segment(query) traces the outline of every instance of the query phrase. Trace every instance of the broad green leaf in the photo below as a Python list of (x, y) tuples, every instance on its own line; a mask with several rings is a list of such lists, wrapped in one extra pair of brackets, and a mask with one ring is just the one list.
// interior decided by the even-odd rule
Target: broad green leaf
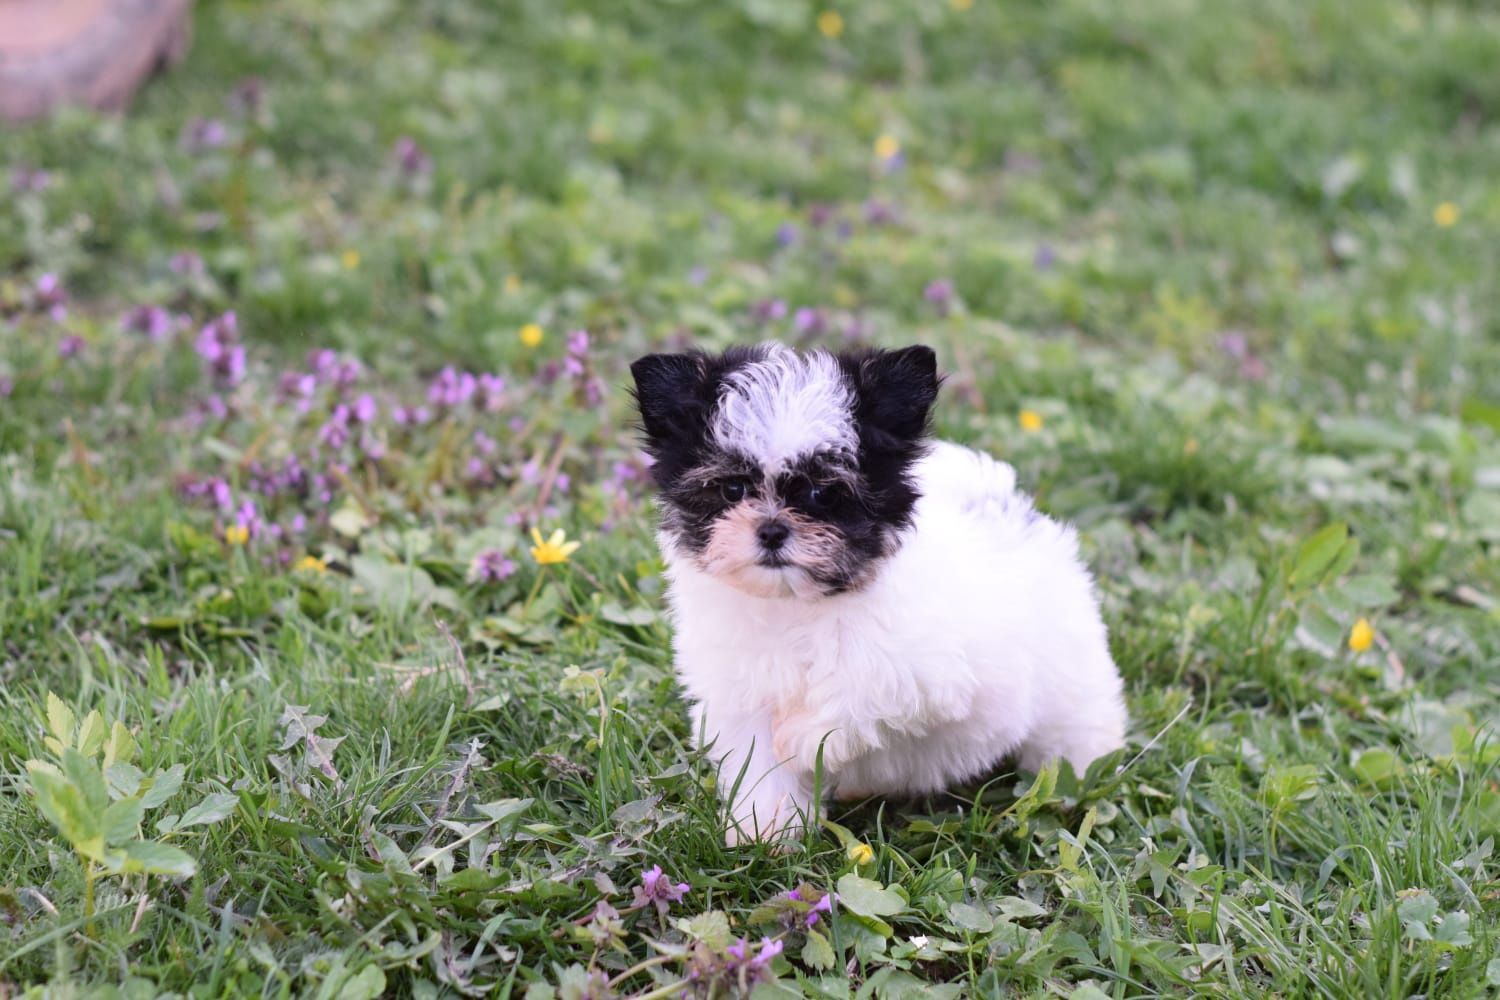
[(1401, 761), (1389, 750), (1376, 748), (1360, 752), (1353, 762), (1352, 768), (1357, 777), (1366, 784), (1377, 787), (1385, 787), (1395, 780), (1401, 770)]
[(57, 767), (45, 762), (33, 760), (27, 762), (28, 776), (41, 814), (80, 852), (92, 857), (103, 851), (100, 814), (90, 808), (83, 791), (77, 787)]
[(1294, 559), (1288, 582), (1294, 588), (1306, 587), (1316, 583), (1335, 562), (1348, 539), (1348, 527), (1342, 522), (1335, 522), (1328, 525), (1315, 534), (1300, 547)]
[(233, 813), (237, 807), (239, 800), (237, 795), (229, 793), (212, 793), (196, 805), (184, 812), (176, 825), (177, 829), (198, 825), (208, 825), (219, 822)]
[(383, 971), (376, 965), (368, 965), (342, 982), (333, 996), (338, 1000), (373, 1000), (385, 993), (387, 983)]
[(126, 859), (122, 870), (126, 873), (140, 873), (186, 877), (196, 872), (196, 862), (192, 857), (180, 849), (151, 841), (137, 840), (124, 845)]
[(49, 691), (46, 700), (46, 709), (48, 732), (63, 746), (72, 744), (76, 725), (76, 718), (71, 708), (53, 693)]
[(131, 764), (122, 762), (116, 762), (105, 767), (104, 777), (112, 798), (119, 799), (135, 795), (139, 792), (144, 779), (143, 771)]
[(855, 913), (870, 916), (881, 917), (899, 914), (906, 908), (907, 900), (895, 890), (883, 887), (880, 883), (850, 873), (840, 878), (836, 886), (840, 905)]
[(714, 950), (722, 950), (732, 943), (731, 929), (725, 912), (715, 910), (690, 918), (677, 920), (677, 928), (695, 941), (702, 941)]
[(807, 939), (801, 954), (802, 961), (811, 968), (819, 970), (825, 970), (833, 968), (837, 960), (832, 948), (826, 938), (817, 929), (808, 929), (807, 934)]
[(131, 797), (112, 802), (104, 811), (102, 819), (102, 831), (106, 845), (117, 845), (138, 836), (139, 827), (144, 813), (144, 805), (139, 797)]
[(1470, 917), (1467, 912), (1457, 911), (1445, 914), (1439, 922), (1432, 936), (1435, 941), (1453, 948), (1464, 948), (1473, 944), (1473, 938), (1469, 931)]
[(116, 719), (111, 728), (110, 735), (104, 746), (104, 756), (103, 765), (107, 775), (110, 768), (117, 763), (128, 764), (134, 759), (138, 749), (133, 737), (128, 728)]
[(103, 745), (107, 730), (101, 713), (97, 709), (89, 712), (79, 727), (76, 742), (77, 748), (85, 757), (95, 757)]
[(1040, 905), (1027, 899), (1016, 896), (1005, 896), (999, 902), (999, 910), (1001, 915), (1013, 919), (1023, 919), (1045, 915), (1048, 911)]
[(151, 784), (142, 799), (147, 809), (155, 808), (163, 804), (176, 794), (183, 782), (185, 773), (185, 765), (177, 764), (165, 770), (158, 770), (152, 777)]
[(93, 811), (100, 815), (108, 805), (110, 799), (103, 775), (96, 760), (74, 748), (64, 748), (62, 756), (62, 768), (69, 781), (83, 793), (85, 800)]
[(948, 915), (954, 926), (964, 931), (983, 934), (993, 930), (995, 923), (994, 916), (979, 908), (967, 903), (958, 902), (949, 906)]

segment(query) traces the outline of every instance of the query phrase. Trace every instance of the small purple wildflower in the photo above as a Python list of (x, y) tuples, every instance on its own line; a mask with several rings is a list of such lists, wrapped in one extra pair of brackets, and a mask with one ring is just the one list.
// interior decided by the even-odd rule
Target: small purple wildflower
[(13, 394), (15, 384), (13, 377), (0, 375), (0, 398), (8, 398)]
[(793, 314), (793, 326), (797, 333), (811, 336), (820, 334), (826, 331), (828, 327), (827, 319), (821, 310), (811, 307), (801, 307)]
[(807, 927), (812, 927), (819, 922), (820, 914), (832, 914), (833, 893), (825, 893), (819, 901), (815, 903), (804, 919)]
[(320, 442), (332, 449), (338, 449), (344, 446), (349, 438), (350, 409), (346, 404), (337, 404), (328, 419), (319, 429), (317, 435)]
[(191, 152), (200, 153), (220, 147), (227, 141), (228, 133), (223, 123), (217, 119), (209, 118), (195, 118), (186, 125), (181, 136), (181, 145)]
[(473, 397), (478, 385), (476, 378), (467, 371), (461, 372), (450, 366), (444, 368), (429, 386), (427, 395), (430, 402), (440, 406), (455, 407), (467, 402)]
[(483, 399), (482, 408), (488, 412), (497, 412), (503, 405), (506, 382), (502, 375), (485, 373), (478, 376), (478, 388)]
[(1055, 252), (1049, 244), (1043, 243), (1038, 246), (1034, 254), (1033, 263), (1034, 268), (1040, 271), (1050, 270), (1054, 266), (1056, 258)]
[(759, 300), (751, 309), (751, 317), (760, 322), (770, 322), (782, 319), (787, 315), (788, 308), (786, 302), (777, 298)]
[(777, 229), (775, 235), (777, 245), (782, 248), (789, 248), (798, 242), (800, 235), (798, 228), (790, 222), (784, 222)]
[(696, 287), (704, 284), (708, 276), (708, 272), (706, 268), (702, 266), (696, 266), (689, 271), (688, 278), (689, 284)]
[(649, 904), (654, 905), (660, 917), (665, 917), (671, 903), (680, 902), (690, 889), (690, 885), (686, 883), (673, 884), (664, 874), (659, 865), (654, 865), (652, 868), (643, 872), (641, 885), (634, 889), (633, 905), (639, 907)]
[(476, 430), (473, 435), (472, 441), (476, 451), (481, 455), (490, 456), (495, 454), (499, 444), (482, 430)]
[(946, 314), (951, 307), (955, 296), (955, 290), (953, 282), (948, 279), (936, 279), (928, 284), (924, 290), (924, 299), (936, 307), (940, 313)]
[(409, 179), (423, 176), (431, 172), (432, 166), (431, 158), (411, 136), (401, 136), (396, 140), (392, 150), (392, 157), (400, 173)]
[(168, 262), (169, 269), (174, 273), (185, 276), (192, 277), (200, 276), (206, 273), (205, 265), (200, 255), (191, 251), (184, 251), (173, 255)]
[(502, 582), (516, 572), (516, 565), (501, 549), (491, 548), (480, 552), (473, 558), (468, 571), (468, 580), (473, 583), (489, 584)]
[(171, 313), (163, 307), (143, 304), (134, 307), (125, 313), (121, 321), (122, 329), (128, 332), (143, 334), (153, 341), (158, 342), (164, 340), (171, 334), (174, 324), (174, 320)]
[(76, 334), (70, 334), (63, 337), (58, 344), (58, 356), (63, 359), (71, 359), (80, 355), (84, 349), (85, 343), (84, 339)]
[(590, 346), (590, 335), (586, 330), (580, 329), (569, 333), (566, 340), (566, 349), (569, 354), (580, 357), (586, 356)]
[(352, 416), (355, 421), (362, 424), (368, 424), (374, 421), (378, 413), (378, 406), (372, 395), (365, 393), (358, 397), (352, 407)]
[(195, 340), (195, 351), (206, 362), (211, 375), (222, 385), (233, 386), (244, 377), (246, 359), (245, 348), (237, 343), (238, 335), (236, 314), (232, 311), (228, 311), (203, 326)]
[(895, 224), (899, 218), (897, 209), (889, 203), (875, 199), (865, 201), (862, 208), (864, 221), (871, 226), (882, 226)]
[(33, 294), (33, 306), (36, 311), (48, 313), (51, 319), (57, 322), (65, 321), (67, 314), (66, 304), (68, 296), (57, 275), (51, 272), (46, 272), (39, 276), (35, 284)]
[(50, 186), (51, 180), (50, 174), (45, 170), (38, 168), (31, 168), (24, 166), (16, 166), (12, 171), (10, 177), (10, 187), (16, 193), (39, 193), (46, 190)]
[(813, 203), (808, 208), (808, 223), (814, 228), (821, 228), (829, 223), (835, 216), (835, 207), (829, 203)]

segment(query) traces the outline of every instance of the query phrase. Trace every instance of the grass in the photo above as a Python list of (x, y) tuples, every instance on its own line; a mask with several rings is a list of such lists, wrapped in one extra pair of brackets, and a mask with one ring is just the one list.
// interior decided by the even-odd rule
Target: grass
[[(120, 120), (75, 113), (7, 134), (0, 156), (12, 186), (0, 210), (0, 995), (678, 995), (732, 995), (759, 977), (761, 996), (1480, 996), (1500, 985), (1500, 758), (1493, 729), (1500, 699), (1500, 17), (1462, 0), (1048, 5), (860, 3), (834, 24), (800, 0), (406, 5), (204, 2), (191, 55)], [(1130, 694), (1131, 746), (1086, 776), (1009, 774), (931, 801), (837, 806), (797, 850), (725, 849), (714, 790), (673, 684), (647, 496), (630, 431), (624, 365), (647, 348), (766, 339), (932, 343), (949, 373), (939, 430), (1010, 460), (1045, 508), (1080, 525)], [(540, 567), (529, 553), (532, 526), (583, 542), (567, 562)], [(684, 897), (633, 908), (643, 873), (657, 864)], [(740, 936), (785, 948), (757, 970), (725, 950)], [(104, 806), (161, 797), (101, 839)], [(839, 900), (809, 928), (807, 907), (831, 890)]]

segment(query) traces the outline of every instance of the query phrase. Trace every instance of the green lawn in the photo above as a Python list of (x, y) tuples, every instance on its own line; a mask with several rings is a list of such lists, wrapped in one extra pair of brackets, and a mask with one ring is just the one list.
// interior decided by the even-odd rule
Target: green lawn
[[(867, 1), (827, 11), (804, 1), (207, 2), (186, 65), (148, 87), (126, 120), (74, 113), (0, 137), (0, 995), (104, 995), (733, 996), (757, 981), (760, 996), (1485, 996), (1500, 983), (1500, 346), (1500, 12), (1480, 0)], [(1008, 774), (935, 800), (836, 807), (797, 849), (725, 848), (714, 789), (673, 682), (648, 494), (633, 437), (625, 365), (647, 349), (764, 340), (933, 344), (948, 372), (938, 428), (1010, 461), (1045, 509), (1080, 525), (1130, 697), (1131, 745), (1086, 776)], [(582, 542), (565, 563), (537, 564), (531, 528)]]

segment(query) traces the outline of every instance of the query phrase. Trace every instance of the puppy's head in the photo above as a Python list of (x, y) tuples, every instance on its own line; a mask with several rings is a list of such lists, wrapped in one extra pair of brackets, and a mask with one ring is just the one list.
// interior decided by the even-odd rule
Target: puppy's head
[(925, 347), (837, 354), (822, 351), (799, 353), (778, 344), (733, 349), (717, 356), (698, 353), (649, 355), (632, 364), (637, 402), (659, 492), (664, 531), (676, 551), (713, 576), (755, 596), (814, 598), (858, 589), (871, 578), (880, 561), (895, 551), (918, 496), (909, 469), (921, 453), (939, 383), (934, 354)]

